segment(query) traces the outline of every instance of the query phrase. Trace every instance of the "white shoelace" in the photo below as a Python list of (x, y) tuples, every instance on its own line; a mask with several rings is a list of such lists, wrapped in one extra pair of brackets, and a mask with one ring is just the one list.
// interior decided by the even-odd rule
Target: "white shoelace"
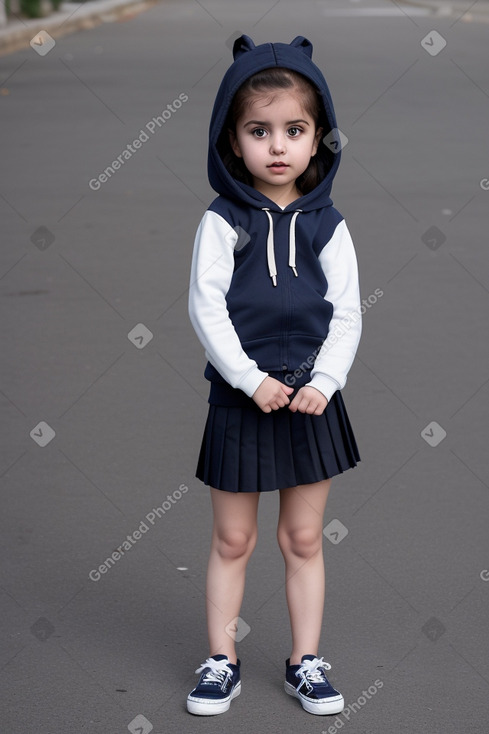
[(209, 657), (195, 672), (198, 673), (202, 672), (206, 668), (210, 668), (202, 680), (203, 683), (215, 683), (222, 684), (226, 677), (232, 675), (232, 672), (227, 663), (223, 660), (217, 661)]
[(307, 660), (302, 663), (301, 666), (297, 672), (298, 675), (302, 675), (307, 682), (314, 683), (321, 683), (325, 682), (325, 670), (331, 669), (331, 665), (329, 663), (325, 662), (323, 658), (317, 658), (317, 657), (312, 660)]

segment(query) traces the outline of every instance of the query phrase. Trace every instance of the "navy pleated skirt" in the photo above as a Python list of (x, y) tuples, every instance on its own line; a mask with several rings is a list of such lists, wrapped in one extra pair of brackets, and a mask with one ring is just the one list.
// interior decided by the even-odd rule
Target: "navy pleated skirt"
[(254, 492), (268, 491), (321, 481), (355, 467), (360, 458), (355, 439), (340, 391), (336, 391), (321, 416), (292, 412), (286, 407), (267, 413), (262, 412), (250, 398), (250, 407), (230, 407), (210, 404), (197, 467), (196, 476), (206, 484), (221, 490), (233, 492)]

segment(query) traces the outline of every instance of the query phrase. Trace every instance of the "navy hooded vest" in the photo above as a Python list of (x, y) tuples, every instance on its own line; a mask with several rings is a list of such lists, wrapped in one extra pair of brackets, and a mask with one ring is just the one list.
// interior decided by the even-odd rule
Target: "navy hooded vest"
[[(227, 71), (219, 88), (212, 113), (209, 130), (208, 175), (211, 186), (219, 195), (208, 209), (223, 218), (238, 235), (234, 250), (234, 268), (226, 299), (228, 312), (244, 351), (264, 371), (284, 381), (284, 376), (300, 369), (301, 375), (294, 383), (298, 388), (309, 381), (315, 355), (327, 337), (334, 306), (327, 298), (328, 282), (318, 257), (344, 217), (333, 207), (330, 196), (333, 180), (340, 162), (341, 152), (323, 141), (325, 136), (337, 135), (336, 120), (330, 93), (322, 72), (312, 61), (312, 44), (302, 36), (296, 37), (290, 44), (271, 43), (255, 46), (250, 37), (243, 35), (235, 41), (233, 49), (234, 62)], [(219, 137), (225, 126), (232, 99), (243, 82), (254, 73), (271, 67), (286, 67), (302, 74), (319, 90), (324, 108), (322, 117), (323, 135), (318, 147), (324, 146), (329, 164), (320, 183), (312, 190), (283, 209), (254, 188), (234, 179), (226, 168), (218, 150)], [(240, 399), (209, 360), (204, 374), (212, 383), (210, 401), (240, 405)]]

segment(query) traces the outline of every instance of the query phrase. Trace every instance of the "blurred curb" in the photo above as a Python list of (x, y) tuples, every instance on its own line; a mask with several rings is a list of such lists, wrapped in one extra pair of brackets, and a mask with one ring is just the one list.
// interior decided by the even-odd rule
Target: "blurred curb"
[(413, 0), (403, 0), (403, 4), (431, 9), (435, 17), (444, 17), (458, 19), (465, 22), (489, 22), (489, 0), (478, 0), (474, 3), (466, 2), (450, 2), (446, 0), (425, 0), (425, 2)]
[(28, 19), (11, 19), (5, 27), (0, 28), (0, 57), (29, 47), (31, 39), (41, 31), (46, 31), (53, 39), (81, 30), (92, 28), (102, 23), (131, 18), (156, 4), (160, 0), (94, 0), (82, 3), (63, 3), (60, 10), (44, 18)]

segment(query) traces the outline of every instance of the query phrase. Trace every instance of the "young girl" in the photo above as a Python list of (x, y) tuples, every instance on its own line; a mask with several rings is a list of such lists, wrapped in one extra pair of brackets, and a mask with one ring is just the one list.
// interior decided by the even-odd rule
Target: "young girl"
[(247, 564), (256, 543), (259, 492), (279, 490), (278, 542), (285, 561), (286, 593), (292, 636), (292, 651), (286, 662), (285, 691), (299, 699), (304, 709), (313, 714), (337, 714), (344, 708), (343, 697), (325, 677), (331, 666), (318, 654), (324, 602), (323, 517), (332, 477), (356, 465), (360, 458), (340, 391), (355, 356), (361, 332), (360, 303), (356, 257), (347, 225), (329, 197), (340, 156), (334, 110), (325, 78), (312, 61), (312, 44), (298, 35), (291, 44), (271, 43), (256, 46), (246, 34), (233, 43), (234, 61), (221, 82), (211, 117), (208, 168), (209, 181), (219, 195), (202, 217), (195, 239), (189, 298), (189, 316), (209, 360), (204, 374), (210, 382), (209, 410), (196, 475), (210, 487), (214, 521), (206, 587), (210, 655), (196, 671), (202, 676), (187, 699), (188, 712), (200, 715), (222, 714), (241, 690), (240, 665), (234, 648)]

